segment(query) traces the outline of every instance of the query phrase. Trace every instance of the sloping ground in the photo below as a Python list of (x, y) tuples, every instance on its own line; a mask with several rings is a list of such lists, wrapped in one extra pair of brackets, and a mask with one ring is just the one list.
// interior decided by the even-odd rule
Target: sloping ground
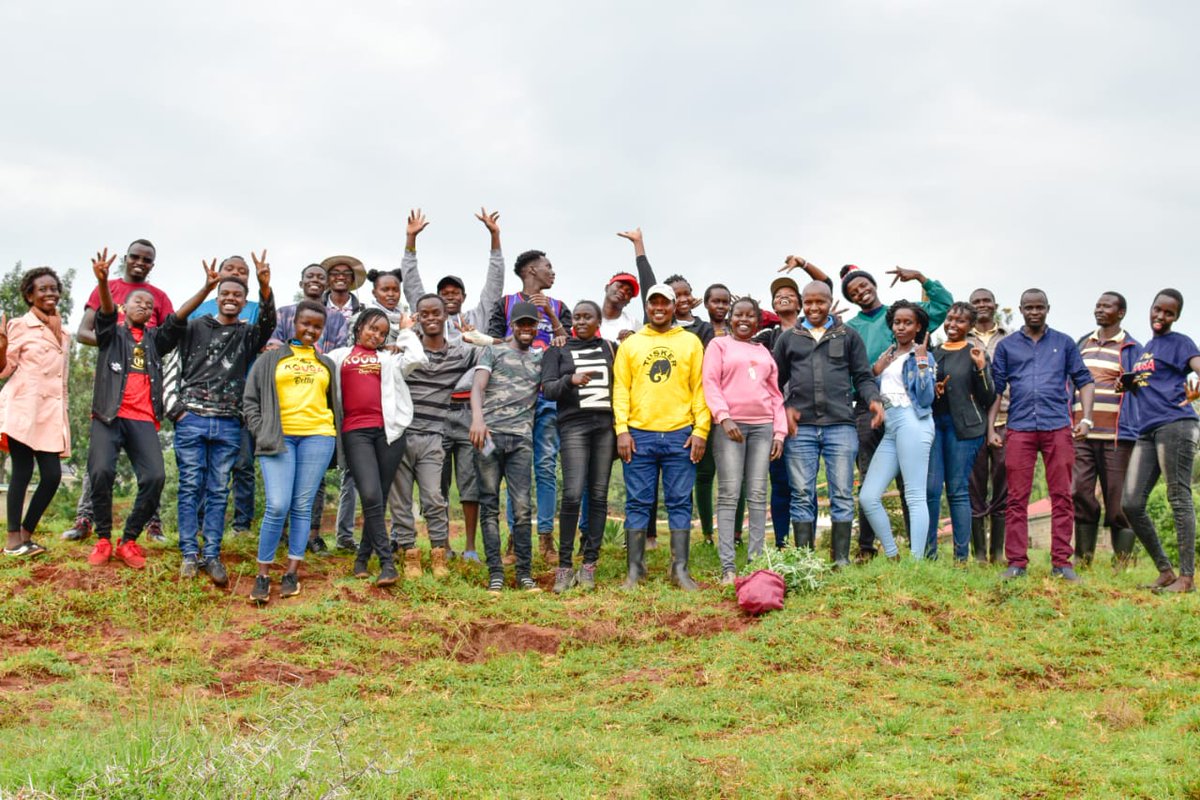
[[(1196, 597), (1161, 599), (1135, 589), (1151, 575), (1147, 565), (1115, 578), (1099, 567), (1078, 587), (1051, 582), (1045, 563), (1018, 586), (1000, 585), (997, 570), (881, 562), (835, 575), (822, 593), (788, 599), (785, 610), (754, 621), (739, 614), (729, 592), (714, 587), (687, 596), (664, 585), (666, 553), (654, 551), (649, 584), (634, 595), (617, 591), (623, 553), (606, 548), (596, 594), (487, 596), (482, 571), (457, 564), (452, 579), (439, 583), (428, 576), (384, 591), (346, 576), (351, 561), (343, 556), (312, 560), (304, 566), (301, 597), (259, 609), (245, 601), (254, 567), (252, 540), (229, 542), (232, 589), (220, 592), (202, 580), (180, 584), (175, 553), (155, 549), (145, 572), (86, 566), (83, 546), (59, 546), (40, 564), (0, 562), (0, 790), (32, 797), (394, 797), (398, 796), (697, 797), (1200, 797), (1200, 626)], [(717, 566), (711, 547), (695, 546), (695, 573), (711, 581)]]

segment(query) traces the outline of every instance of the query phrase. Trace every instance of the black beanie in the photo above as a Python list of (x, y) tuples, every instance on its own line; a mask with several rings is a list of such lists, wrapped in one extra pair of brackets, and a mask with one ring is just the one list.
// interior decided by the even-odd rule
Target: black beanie
[(871, 282), (874, 286), (878, 286), (876, 279), (869, 273), (852, 264), (848, 264), (843, 267), (840, 273), (841, 279), (841, 290), (844, 298), (850, 300), (847, 291), (848, 284), (857, 278), (865, 278)]

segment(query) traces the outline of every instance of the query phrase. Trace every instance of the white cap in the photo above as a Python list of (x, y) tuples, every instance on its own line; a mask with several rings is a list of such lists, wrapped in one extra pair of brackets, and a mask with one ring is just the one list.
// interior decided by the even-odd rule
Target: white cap
[(661, 295), (673, 303), (675, 300), (675, 293), (672, 287), (666, 284), (659, 283), (652, 286), (648, 291), (646, 295), (647, 302), (656, 295)]

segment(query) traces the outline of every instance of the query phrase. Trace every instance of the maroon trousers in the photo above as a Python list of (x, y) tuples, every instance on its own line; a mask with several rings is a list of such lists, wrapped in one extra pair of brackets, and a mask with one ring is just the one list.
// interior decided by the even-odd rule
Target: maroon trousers
[(1025, 568), (1028, 564), (1028, 506), (1037, 459), (1040, 452), (1043, 460), (1051, 502), (1051, 548), (1052, 566), (1070, 566), (1073, 553), (1072, 543), (1074, 516), (1072, 485), (1075, 455), (1072, 433), (1068, 426), (1054, 431), (1007, 431), (1005, 461), (1008, 483), (1008, 500), (1006, 512), (1007, 535), (1005, 545), (1008, 565)]

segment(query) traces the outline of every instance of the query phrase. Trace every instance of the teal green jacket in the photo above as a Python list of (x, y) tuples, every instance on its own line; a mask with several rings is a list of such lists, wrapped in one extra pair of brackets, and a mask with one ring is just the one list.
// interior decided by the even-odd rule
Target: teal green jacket
[[(868, 361), (872, 364), (894, 343), (894, 338), (886, 320), (886, 304), (871, 312), (859, 311), (857, 315), (844, 323), (857, 332), (865, 343)], [(930, 332), (934, 331), (942, 325), (949, 309), (954, 301), (952, 295), (939, 281), (930, 279), (921, 284), (928, 301), (918, 304), (928, 313)]]

